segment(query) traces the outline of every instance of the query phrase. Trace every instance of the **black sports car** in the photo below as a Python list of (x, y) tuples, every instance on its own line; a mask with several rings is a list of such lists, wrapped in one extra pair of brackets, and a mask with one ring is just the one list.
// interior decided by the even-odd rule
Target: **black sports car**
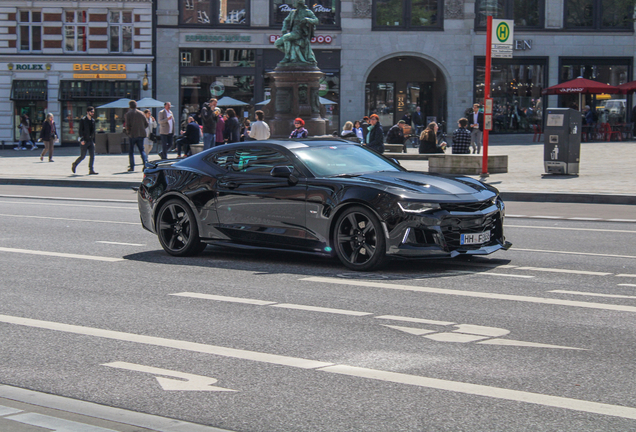
[(164, 250), (174, 256), (198, 255), (209, 243), (238, 247), (289, 250), (338, 257), (346, 267), (356, 270), (376, 269), (389, 257), (412, 258), (454, 257), (461, 254), (487, 254), (510, 247), (503, 234), (504, 204), (495, 188), (468, 177), (447, 177), (405, 170), (397, 163), (361, 146), (340, 140), (317, 140), (283, 141), (270, 140), (246, 142), (220, 146), (181, 160), (165, 160), (147, 163), (138, 193), (138, 201), (143, 227), (157, 235)]

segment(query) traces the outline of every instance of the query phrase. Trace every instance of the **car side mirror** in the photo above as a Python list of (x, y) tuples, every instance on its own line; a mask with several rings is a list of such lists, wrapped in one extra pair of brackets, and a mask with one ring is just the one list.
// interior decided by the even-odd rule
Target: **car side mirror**
[(292, 174), (293, 170), (288, 166), (275, 166), (277, 167), (273, 167), (270, 173), (271, 177), (285, 178), (289, 178)]

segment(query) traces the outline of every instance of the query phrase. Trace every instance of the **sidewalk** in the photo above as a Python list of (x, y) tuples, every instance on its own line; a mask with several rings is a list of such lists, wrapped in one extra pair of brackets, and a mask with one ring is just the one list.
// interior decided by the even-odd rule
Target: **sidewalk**
[[(532, 142), (533, 135), (495, 135), (490, 137), (489, 155), (508, 155), (508, 173), (491, 175), (483, 180), (499, 189), (506, 200), (527, 201), (550, 201), (598, 203), (636, 204), (636, 176), (634, 168), (636, 161), (636, 141), (581, 143), (579, 176), (544, 175), (543, 156), (543, 142)], [(40, 151), (15, 151), (10, 143), (0, 153), (0, 184), (103, 187), (108, 188), (130, 188), (139, 184), (143, 177), (140, 155), (135, 154), (136, 171), (128, 173), (128, 155), (98, 154), (95, 159), (95, 169), (100, 175), (88, 175), (88, 157), (78, 166), (76, 175), (71, 172), (71, 164), (79, 154), (79, 147), (59, 147), (54, 149), (54, 162), (40, 161), (39, 156)], [(409, 170), (428, 171), (428, 162), (403, 160), (402, 165)], [(149, 160), (159, 159), (154, 150)], [(417, 149), (409, 149), (409, 153), (417, 153)], [(170, 158), (174, 158), (176, 154), (170, 152)]]

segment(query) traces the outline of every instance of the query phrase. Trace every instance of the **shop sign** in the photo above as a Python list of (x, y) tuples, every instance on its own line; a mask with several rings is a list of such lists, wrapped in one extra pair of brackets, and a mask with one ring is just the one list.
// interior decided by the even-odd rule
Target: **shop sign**
[(76, 79), (125, 79), (127, 78), (127, 74), (108, 74), (110, 73), (104, 74), (86, 74), (82, 73), (76, 74), (78, 73), (74, 74), (73, 73), (73, 78)]
[(514, 50), (531, 50), (532, 48), (532, 40), (514, 40)]
[(185, 41), (188, 42), (251, 42), (251, 35), (185, 35)]
[(73, 71), (82, 71), (103, 72), (101, 71), (108, 72), (113, 72), (126, 71), (126, 64), (73, 64)]
[[(330, 44), (333, 40), (332, 36), (328, 35), (317, 35), (311, 38), (311, 43), (314, 44)], [(280, 35), (270, 35), (269, 38), (269, 42), (273, 44), (278, 39), (282, 36)]]
[(45, 65), (43, 64), (8, 64), (9, 70), (13, 70), (13, 69), (17, 70), (36, 71), (44, 71), (45, 69)]

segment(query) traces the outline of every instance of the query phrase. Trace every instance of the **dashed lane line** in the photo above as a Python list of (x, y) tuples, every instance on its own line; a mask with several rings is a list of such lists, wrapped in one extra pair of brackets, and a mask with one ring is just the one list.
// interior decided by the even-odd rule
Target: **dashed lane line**
[(614, 222), (619, 222), (636, 223), (636, 219), (626, 219), (612, 218), (610, 219), (606, 218), (576, 217), (554, 216), (530, 215), (521, 215), (507, 214), (506, 218), (524, 219), (557, 220), (587, 221)]
[(529, 266), (525, 267), (521, 266), (516, 268), (516, 270), (525, 270), (530, 271), (549, 272), (561, 273), (574, 274), (589, 275), (600, 276), (605, 276), (612, 275), (612, 273), (604, 272), (598, 272), (578, 270), (561, 269), (553, 268), (547, 268), (531, 267)]
[(636, 256), (630, 255), (601, 254), (597, 253), (579, 252), (565, 251), (543, 250), (532, 249), (518, 248), (514, 247), (509, 250), (514, 251), (530, 252), (543, 253), (550, 253), (559, 254), (574, 255), (593, 256), (602, 257), (617, 258), (621, 258), (636, 259)]
[(105, 244), (116, 245), (135, 246), (145, 246), (145, 244), (124, 243), (122, 242), (103, 241), (96, 241), (96, 243)]
[(636, 274), (618, 274), (615, 276), (620, 277), (625, 277), (636, 278)]
[(64, 253), (31, 250), (11, 248), (0, 247), (0, 252), (18, 253), (35, 255), (48, 256), (67, 258), (90, 260), (96, 261), (113, 262), (126, 261), (122, 258), (84, 255)]
[(547, 292), (555, 293), (570, 294), (574, 295), (591, 296), (600, 297), (613, 298), (636, 299), (636, 296), (625, 295), (611, 294), (594, 293), (590, 292), (584, 292), (564, 290), (552, 290)]
[(7, 217), (30, 218), (38, 219), (55, 220), (67, 221), (82, 222), (101, 223), (118, 224), (137, 225), (141, 224), (138, 222), (129, 222), (113, 221), (97, 220), (85, 219), (67, 218), (44, 216), (25, 215), (5, 214), (0, 214), (0, 216)]
[(95, 202), (106, 202), (130, 204), (136, 204), (137, 200), (110, 199), (102, 198), (90, 198), (68, 197), (57, 197), (41, 196), (19, 195), (13, 195), (1, 194), (0, 198), (25, 199), (38, 199), (42, 200), (65, 201), (72, 201)]
[(504, 227), (505, 229), (514, 228), (530, 229), (551, 230), (577, 231), (590, 232), (598, 232), (617, 233), (621, 233), (636, 234), (636, 230), (626, 230), (604, 229), (581, 228), (567, 227), (559, 227), (537, 226), (511, 225), (506, 224)]
[[(69, 207), (92, 208), (115, 209), (135, 210), (138, 211), (138, 206), (130, 206), (126, 207), (112, 206), (89, 205), (81, 204), (73, 204), (67, 203), (63, 204), (51, 203), (47, 203), (46, 206), (49, 207), (53, 206), (64, 207)], [(26, 201), (0, 201), (0, 203), (5, 204), (33, 205), (42, 205), (41, 203)]]
[(332, 363), (279, 355), (163, 338), (135, 334), (26, 318), (0, 315), (0, 322), (10, 324), (103, 338), (210, 354), (230, 358), (248, 360), (348, 376), (352, 377), (446, 391), (457, 393), (532, 404), (550, 407), (636, 420), (636, 408), (537, 393), (441, 379)]
[(348, 285), (362, 287), (387, 289), (418, 292), (436, 294), (478, 298), (493, 300), (502, 300), (541, 304), (584, 308), (617, 311), (636, 313), (636, 307), (632, 306), (606, 304), (536, 297), (514, 295), (472, 291), (456, 290), (396, 284), (371, 281), (339, 279), (324, 277), (309, 277), (300, 279), (301, 281), (342, 285)]
[(618, 286), (636, 287), (636, 284), (618, 284)]

